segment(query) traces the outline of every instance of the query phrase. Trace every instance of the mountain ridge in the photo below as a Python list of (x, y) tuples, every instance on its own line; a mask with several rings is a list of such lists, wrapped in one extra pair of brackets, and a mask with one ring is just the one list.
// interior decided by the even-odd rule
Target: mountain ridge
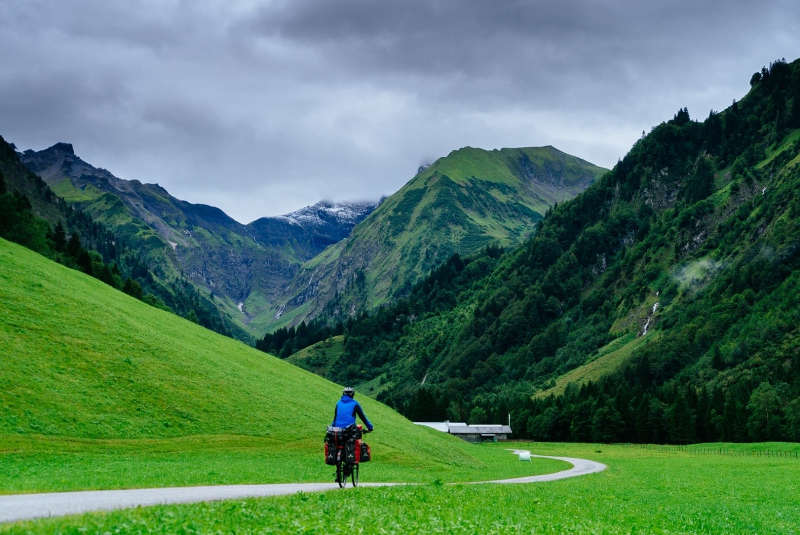
[(298, 265), (349, 233), (350, 229), (368, 214), (377, 203), (320, 203), (282, 216), (258, 219), (247, 225), (239, 223), (217, 207), (192, 203), (175, 198), (160, 185), (118, 178), (105, 169), (95, 167), (79, 158), (71, 144), (61, 142), (40, 151), (26, 150), (19, 157), (31, 171), (38, 174), (63, 198), (112, 228), (124, 238), (139, 244), (142, 256), (150, 263), (160, 267), (166, 277), (173, 278), (185, 276), (225, 314), (252, 335), (262, 334), (265, 327), (258, 323), (258, 316), (269, 307), (295, 273)]
[[(118, 178), (105, 169), (94, 167), (77, 156), (72, 145), (61, 141), (41, 151), (28, 150), (18, 155), (27, 167), (45, 180), (58, 195), (115, 230), (124, 238), (140, 244), (143, 259), (161, 269), (166, 278), (186, 277), (200, 292), (205, 294), (229, 319), (255, 336), (277, 326), (298, 323), (325, 310), (337, 309), (344, 317), (396, 297), (454, 250), (469, 254), (490, 243), (512, 244), (519, 243), (550, 205), (576, 194), (601, 173), (602, 169), (550, 147), (484, 150), (464, 146), (424, 168), (396, 194), (376, 203), (368, 201), (345, 203), (325, 201), (280, 216), (259, 218), (244, 226), (216, 207), (175, 199), (163, 186)], [(406, 246), (400, 258), (423, 257), (409, 268), (397, 258), (385, 260), (386, 247), (400, 239)], [(387, 202), (391, 204), (389, 217), (378, 221), (378, 227), (370, 229), (370, 216)], [(374, 296), (363, 289), (378, 279), (381, 287)], [(435, 220), (438, 233), (426, 238), (424, 230)], [(422, 214), (402, 213), (423, 204)], [(393, 261), (401, 268), (388, 279)], [(369, 272), (373, 263), (379, 273), (374, 276)], [(388, 292), (390, 285), (401, 288), (396, 292)]]
[(351, 235), (308, 262), (292, 283), (286, 308), (305, 309), (306, 318), (323, 312), (345, 317), (403, 295), (417, 281), (453, 253), (472, 254), (489, 244), (514, 245), (522, 241), (551, 205), (574, 196), (607, 170), (548, 146), (489, 150), (464, 147), (453, 151), (420, 170), (412, 179), (391, 196), (354, 229)]
[[(45, 181), (22, 164), (15, 148), (0, 137), (0, 199), (4, 205), (0, 222), (0, 235), (26, 246), (66, 266), (77, 269), (154, 306), (167, 309), (206, 327), (228, 335), (247, 336), (236, 325), (226, 319), (212, 302), (201, 295), (182, 277), (166, 279), (156, 266), (151, 265), (129, 241), (55, 194)], [(73, 154), (71, 145), (63, 144), (53, 149), (65, 155)]]

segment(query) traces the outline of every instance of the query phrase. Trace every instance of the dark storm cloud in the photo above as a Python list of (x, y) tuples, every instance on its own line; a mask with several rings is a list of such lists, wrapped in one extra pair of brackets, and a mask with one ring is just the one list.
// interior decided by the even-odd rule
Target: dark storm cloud
[[(717, 62), (748, 55), (757, 39), (770, 41), (797, 29), (798, 3), (706, 2), (615, 2), (584, 1), (540, 2), (429, 1), (415, 0), (393, 3), (348, 0), (333, 2), (301, 0), (263, 7), (250, 23), (250, 30), (262, 37), (284, 39), (321, 52), (349, 76), (370, 79), (390, 78), (421, 81), (429, 78), (451, 84), (446, 93), (508, 104), (509, 96), (544, 102), (573, 100), (574, 105), (594, 108), (610, 88), (625, 92), (632, 84), (654, 85), (664, 78), (679, 79), (686, 71), (703, 72)], [(762, 57), (768, 46), (761, 45), (754, 48)]]
[(611, 166), (641, 133), (686, 105), (695, 117), (725, 106), (745, 93), (750, 73), (776, 57), (796, 58), (800, 49), (800, 5), (796, 2), (612, 2), (595, 0), (548, 2), (295, 0), (259, 2), (141, 0), (136, 2), (12, 0), (0, 12), (0, 49), (5, 52), (0, 78), (0, 134), (24, 148), (41, 148), (57, 141), (71, 141), (82, 157), (121, 176), (158, 182), (186, 200), (218, 205), (242, 221), (284, 212), (321, 199), (375, 198), (395, 190), (415, 172), (416, 166), (464, 145), (491, 147), (551, 144), (602, 165)]

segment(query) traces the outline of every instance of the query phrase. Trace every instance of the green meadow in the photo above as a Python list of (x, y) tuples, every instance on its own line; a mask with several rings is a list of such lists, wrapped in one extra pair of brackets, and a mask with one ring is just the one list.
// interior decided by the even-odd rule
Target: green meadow
[[(0, 493), (230, 483), (254, 483), (333, 480), (333, 471), (322, 463), (322, 439), (342, 387), (292, 365), (134, 299), (90, 277), (64, 267), (22, 247), (0, 240), (0, 371)], [(500, 476), (528, 475), (532, 469), (515, 462), (508, 452), (471, 446), (459, 440), (413, 424), (386, 406), (362, 396), (358, 397), (377, 430), (367, 437), (376, 459), (362, 471), (364, 481), (449, 481), (478, 479), (488, 473)], [(541, 460), (532, 471), (546, 472), (561, 469), (563, 463)]]
[[(308, 440), (283, 441), (259, 437), (220, 435), (201, 435), (164, 439), (77, 439), (65, 437), (2, 437), (4, 444), (0, 452), (0, 494), (96, 489), (133, 488), (222, 484), (251, 484), (297, 482), (334, 482), (334, 470), (322, 462), (322, 437), (316, 434)], [(450, 452), (441, 449), (426, 459), (425, 450), (440, 439), (453, 438), (442, 435), (423, 440), (403, 451), (384, 445), (400, 435), (396, 430), (386, 429), (380, 439), (375, 435), (366, 437), (373, 450), (373, 461), (362, 466), (361, 481), (430, 482), (437, 481), (469, 481), (503, 477), (515, 477), (565, 470), (569, 465), (559, 461), (538, 459), (532, 464), (518, 462), (512, 454), (504, 449), (455, 443), (449, 444)]]
[[(333, 471), (322, 463), (321, 440), (341, 387), (317, 376), (122, 294), (98, 281), (50, 261), (22, 247), (0, 240), (0, 417), (0, 493), (164, 486), (332, 480)], [(362, 481), (406, 481), (420, 485), (392, 488), (363, 488), (286, 497), (152, 507), (1, 525), (0, 533), (791, 533), (800, 527), (800, 458), (800, 444), (715, 444), (684, 447), (528, 443), (472, 445), (414, 424), (376, 401), (359, 396), (377, 431), (368, 437), (376, 459), (363, 467)], [(566, 468), (564, 462), (538, 459), (531, 463), (518, 462), (506, 449), (519, 446), (541, 454), (590, 458), (608, 464), (606, 472), (556, 482), (501, 486), (457, 483), (552, 472)]]
[[(514, 445), (541, 453), (589, 458), (606, 463), (609, 469), (601, 473), (548, 483), (509, 485), (445, 485), (436, 482), (415, 486), (391, 488), (363, 488), (276, 498), (227, 501), (185, 505), (161, 506), (27, 522), (0, 527), (0, 533), (18, 534), (29, 533), (264, 533), (284, 534), (319, 533), (464, 533), (624, 534), (631, 533), (662, 534), (712, 533), (721, 534), (796, 534), (800, 528), (799, 486), (800, 462), (797, 458), (751, 455), (760, 445), (727, 445), (726, 454), (614, 445), (533, 443)], [(783, 445), (786, 451), (798, 452), (800, 445)], [(501, 450), (509, 444), (485, 447)]]

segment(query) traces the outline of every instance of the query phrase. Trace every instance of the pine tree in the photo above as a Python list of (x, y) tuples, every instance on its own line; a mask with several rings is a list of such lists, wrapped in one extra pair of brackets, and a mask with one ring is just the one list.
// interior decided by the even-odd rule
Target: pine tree
[(86, 250), (82, 249), (78, 255), (77, 260), (78, 267), (85, 273), (91, 275), (93, 274), (92, 263), (91, 257)]
[(75, 232), (73, 232), (67, 245), (66, 250), (69, 255), (73, 258), (77, 260), (80, 255), (82, 251), (82, 248), (79, 235)]
[(667, 414), (668, 424), (668, 433), (670, 442), (681, 444), (691, 443), (695, 441), (695, 417), (688, 403), (687, 397), (682, 389), (676, 392), (674, 402), (670, 407)]
[(142, 289), (138, 282), (130, 278), (127, 278), (124, 283), (123, 290), (126, 293), (138, 299), (142, 299)]
[(53, 236), (53, 241), (55, 250), (61, 252), (65, 250), (67, 242), (66, 238), (66, 234), (63, 226), (60, 220), (56, 225), (54, 229)]
[(768, 382), (762, 382), (751, 394), (747, 407), (749, 414), (747, 421), (747, 429), (749, 437), (754, 440), (774, 440), (780, 438), (781, 424), (780, 414), (781, 404), (776, 388)]

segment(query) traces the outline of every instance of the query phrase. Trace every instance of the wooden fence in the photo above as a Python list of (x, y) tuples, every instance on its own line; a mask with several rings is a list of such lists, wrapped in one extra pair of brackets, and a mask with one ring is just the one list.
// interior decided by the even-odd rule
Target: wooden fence
[(700, 447), (681, 445), (634, 444), (621, 444), (628, 447), (666, 453), (686, 453), (702, 455), (716, 455), (769, 457), (792, 458), (800, 459), (800, 448), (793, 450), (782, 450), (760, 449), (747, 450), (745, 449), (730, 449), (723, 447)]

